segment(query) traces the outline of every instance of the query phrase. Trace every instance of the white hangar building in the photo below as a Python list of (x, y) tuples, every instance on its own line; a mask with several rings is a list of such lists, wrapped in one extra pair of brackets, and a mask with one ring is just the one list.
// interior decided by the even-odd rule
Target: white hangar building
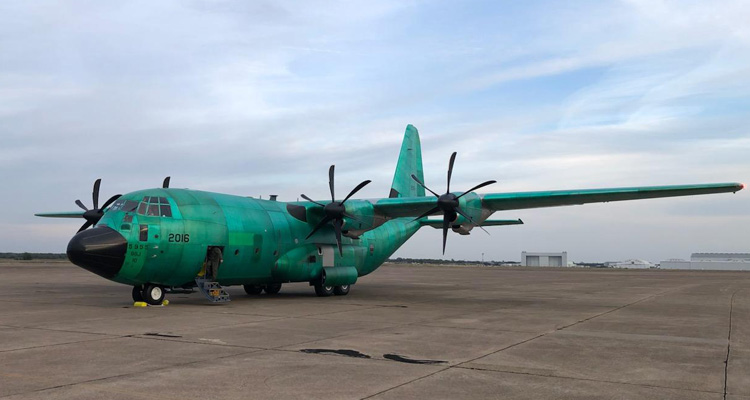
[(568, 267), (568, 259), (567, 252), (553, 253), (531, 252), (522, 251), (521, 266), (562, 267)]
[(660, 262), (660, 269), (678, 269), (701, 270), (746, 270), (750, 271), (750, 253), (692, 253), (690, 260), (670, 260)]

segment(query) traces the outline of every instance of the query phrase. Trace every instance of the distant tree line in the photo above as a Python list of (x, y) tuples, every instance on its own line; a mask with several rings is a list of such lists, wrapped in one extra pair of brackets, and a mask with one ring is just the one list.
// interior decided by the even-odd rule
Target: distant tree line
[(60, 259), (64, 260), (67, 259), (67, 255), (63, 253), (28, 253), (30, 252), (16, 253), (7, 252), (5, 253), (0, 253), (0, 259), (25, 260), (56, 260)]
[(479, 261), (463, 260), (457, 260), (453, 259), (449, 260), (437, 259), (405, 258), (399, 257), (394, 259), (389, 259), (388, 262), (398, 264), (422, 264), (445, 265), (478, 265), (501, 266), (516, 266), (520, 265), (520, 262), (514, 261), (487, 261), (483, 262)]

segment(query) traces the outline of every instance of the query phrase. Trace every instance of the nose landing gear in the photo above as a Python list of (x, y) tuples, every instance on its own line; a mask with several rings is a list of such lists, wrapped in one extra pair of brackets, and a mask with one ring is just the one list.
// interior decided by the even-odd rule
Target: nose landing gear
[(152, 284), (146, 284), (144, 285), (134, 286), (132, 293), (132, 297), (135, 302), (145, 302), (150, 305), (161, 305), (165, 297), (166, 293), (165, 289), (160, 286)]

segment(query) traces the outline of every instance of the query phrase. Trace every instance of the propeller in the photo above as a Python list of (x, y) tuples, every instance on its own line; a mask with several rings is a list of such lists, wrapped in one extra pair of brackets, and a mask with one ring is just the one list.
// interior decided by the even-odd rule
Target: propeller
[(495, 179), (481, 183), (457, 196), (450, 192), (450, 186), (454, 163), (457, 153), (453, 152), (450, 158), (447, 176), (447, 189), (445, 194), (439, 195), (430, 189), (413, 174), (411, 175), (412, 179), (425, 189), (437, 197), (437, 202), (436, 206), (418, 217), (413, 221), (441, 212), (443, 213), (443, 255), (445, 252), (448, 228), (450, 227), (451, 222), (455, 220), (458, 214), (465, 217), (469, 222), (488, 233), (488, 232), (477, 223), (465, 212), (459, 206), (459, 199), (469, 193), (485, 186), (496, 183)]
[(97, 179), (94, 184), (92, 195), (93, 205), (93, 209), (88, 209), (80, 200), (76, 200), (75, 204), (85, 211), (83, 217), (86, 221), (78, 231), (78, 233), (97, 223), (102, 217), (105, 209), (121, 196), (121, 194), (117, 194), (109, 198), (99, 209), (99, 192), (101, 181), (101, 179)]
[(323, 219), (317, 224), (307, 236), (306, 240), (308, 239), (330, 221), (333, 226), (340, 255), (343, 256), (342, 241), (342, 228), (344, 221), (344, 217), (355, 220), (359, 219), (346, 212), (344, 203), (351, 197), (365, 186), (372, 181), (366, 180), (357, 185), (340, 203), (335, 200), (334, 187), (334, 173), (335, 165), (331, 165), (329, 169), (329, 186), (332, 200), (329, 204), (324, 204), (314, 201), (304, 194), (301, 194), (301, 197), (323, 208), (325, 215)]

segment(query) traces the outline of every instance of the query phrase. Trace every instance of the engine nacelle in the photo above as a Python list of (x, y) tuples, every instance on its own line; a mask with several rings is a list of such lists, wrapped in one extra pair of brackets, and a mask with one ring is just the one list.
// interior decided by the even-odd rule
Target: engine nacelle
[(457, 225), (453, 225), (452, 228), (453, 231), (462, 235), (469, 235), (471, 230), (474, 228), (474, 225), (470, 223), (466, 223), (466, 224)]

